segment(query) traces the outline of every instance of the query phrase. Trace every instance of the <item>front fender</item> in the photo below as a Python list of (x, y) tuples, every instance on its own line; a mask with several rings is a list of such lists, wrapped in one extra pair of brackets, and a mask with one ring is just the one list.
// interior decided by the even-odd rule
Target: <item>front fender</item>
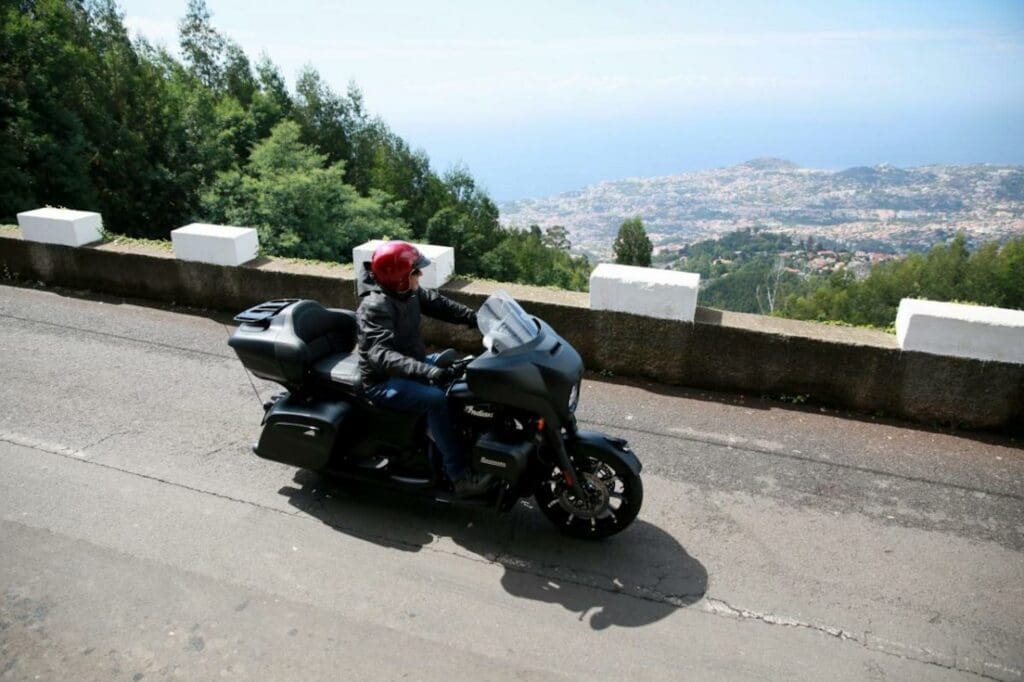
[(601, 451), (615, 456), (625, 463), (637, 476), (641, 473), (642, 465), (625, 440), (594, 431), (578, 431), (573, 438), (567, 439), (566, 448), (572, 454), (584, 454), (589, 451)]

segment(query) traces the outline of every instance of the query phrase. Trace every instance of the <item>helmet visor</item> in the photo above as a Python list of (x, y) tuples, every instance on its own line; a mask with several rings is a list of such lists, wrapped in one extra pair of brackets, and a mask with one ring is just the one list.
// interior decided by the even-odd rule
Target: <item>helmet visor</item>
[(414, 270), (422, 270), (431, 264), (431, 260), (420, 252), (419, 257), (414, 264), (413, 267)]

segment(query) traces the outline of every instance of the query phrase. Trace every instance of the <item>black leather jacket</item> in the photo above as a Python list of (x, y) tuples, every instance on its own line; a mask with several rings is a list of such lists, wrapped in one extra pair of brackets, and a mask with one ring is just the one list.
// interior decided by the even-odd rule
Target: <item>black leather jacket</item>
[(420, 287), (415, 292), (403, 295), (387, 293), (375, 286), (364, 297), (357, 311), (358, 331), (359, 368), (364, 389), (394, 377), (409, 378), (426, 382), (432, 366), (424, 362), (426, 350), (420, 334), (421, 313), (443, 321), (476, 327), (476, 316), (473, 310), (441, 295), (435, 290)]

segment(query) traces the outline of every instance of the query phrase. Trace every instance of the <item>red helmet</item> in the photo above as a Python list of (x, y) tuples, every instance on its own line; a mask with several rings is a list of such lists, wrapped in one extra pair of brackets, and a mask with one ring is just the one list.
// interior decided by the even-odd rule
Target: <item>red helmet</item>
[(423, 268), (430, 264), (430, 260), (423, 255), (415, 246), (403, 241), (397, 240), (385, 242), (376, 249), (372, 257), (371, 270), (375, 280), (382, 287), (397, 293), (406, 293), (410, 287), (409, 276), (413, 270)]

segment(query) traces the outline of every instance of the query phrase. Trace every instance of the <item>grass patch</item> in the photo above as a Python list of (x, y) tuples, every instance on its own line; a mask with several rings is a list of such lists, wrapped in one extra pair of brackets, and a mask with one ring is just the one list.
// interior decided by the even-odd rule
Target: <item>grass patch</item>
[(278, 257), (271, 254), (265, 253), (261, 251), (259, 255), (272, 258), (292, 264), (304, 265), (323, 266), (333, 268), (347, 269), (351, 270), (355, 267), (352, 263), (342, 263), (334, 261), (323, 261), (311, 259), (299, 258)]
[(868, 324), (854, 324), (843, 321), (827, 320), (800, 320), (800, 318), (787, 318), (780, 315), (775, 315), (781, 319), (793, 319), (801, 321), (806, 321), (829, 326), (853, 329), (862, 329), (876, 331), (882, 331), (894, 335), (896, 334), (895, 321), (891, 324), (885, 327), (881, 327)]
[(103, 231), (104, 242), (115, 245), (148, 247), (172, 253), (173, 249), (171, 240), (163, 240), (131, 237)]

